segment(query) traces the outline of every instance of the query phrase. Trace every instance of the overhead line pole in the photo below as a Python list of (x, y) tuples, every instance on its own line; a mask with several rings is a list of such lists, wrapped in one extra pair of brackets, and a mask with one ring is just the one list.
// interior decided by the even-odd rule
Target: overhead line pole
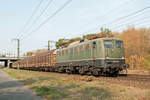
[(17, 41), (17, 57), (19, 60), (20, 56), (20, 39), (12, 39)]
[(50, 49), (50, 43), (51, 41), (49, 39), (48, 44), (48, 49), (50, 52), (51, 47)]
[(18, 50), (17, 57), (19, 60), (20, 56), (20, 41), (21, 40), (17, 39), (18, 43)]
[(52, 43), (56, 43), (56, 41), (50, 40), (48, 40), (48, 47), (47, 45), (49, 52), (51, 50), (52, 44)]

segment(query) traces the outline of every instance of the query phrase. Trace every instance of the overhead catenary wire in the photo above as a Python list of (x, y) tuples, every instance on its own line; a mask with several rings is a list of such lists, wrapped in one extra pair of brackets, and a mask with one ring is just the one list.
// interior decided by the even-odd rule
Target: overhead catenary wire
[(43, 1), (44, 0), (40, 0), (40, 1), (36, 7), (35, 8), (33, 12), (29, 18), (26, 22), (22, 29), (16, 36), (17, 39), (21, 34), (23, 34), (26, 28), (29, 24), (31, 21), (33, 17), (37, 12), (41, 5)]
[[(101, 24), (101, 27), (104, 27), (105, 25), (109, 25), (117, 22), (123, 19), (125, 19), (131, 16), (135, 15), (144, 11), (148, 9), (150, 9), (150, 6), (143, 8), (137, 11), (133, 12), (129, 14), (118, 18), (108, 23), (106, 23), (102, 25)], [(91, 31), (100, 27), (100, 24), (99, 26), (98, 24), (98, 26), (92, 29), (91, 29), (87, 31)]]
[[(145, 28), (140, 26), (142, 25), (143, 26), (145, 26), (147, 26), (150, 30), (150, 24), (147, 24), (146, 22), (146, 25), (145, 24), (145, 23), (137, 23), (139, 24), (135, 24), (133, 25), (135, 29), (136, 27)], [(119, 28), (113, 31), (114, 32), (121, 32), (125, 30), (126, 29), (121, 28)], [(134, 28), (132, 26), (130, 27), (130, 24), (129, 27), (129, 28)], [(150, 21), (150, 20), (149, 19), (149, 21)]]
[(119, 28), (130, 24), (135, 22), (142, 21), (144, 20), (145, 23), (145, 20), (149, 19), (150, 19), (150, 16), (145, 16), (147, 17), (143, 17), (139, 19), (137, 19), (127, 23), (119, 24), (116, 26), (111, 28), (114, 29)]
[(36, 28), (30, 32), (25, 36), (21, 39), (23, 40), (31, 35), (38, 30), (46, 23), (54, 17), (68, 5), (74, 0), (67, 0), (60, 8), (55, 11), (57, 12), (55, 12), (51, 15), (45, 20)]
[[(122, 3), (121, 3), (115, 7), (115, 8), (108, 11), (103, 15), (97, 17), (93, 20), (91, 21), (93, 22), (88, 22), (87, 24), (83, 26), (83, 28), (79, 28), (82, 29), (83, 29), (86, 25), (87, 26), (93, 23), (94, 22), (96, 22), (94, 21), (100, 19), (98, 18), (106, 17), (112, 13), (113, 11), (113, 13), (119, 10), (121, 10), (117, 8), (121, 8), (128, 3), (130, 3), (134, 1), (137, 1), (135, 0), (128, 0), (126, 1)], [(89, 31), (92, 30), (94, 29), (90, 29)], [(87, 32), (82, 32), (85, 33)], [(97, 28), (93, 28), (95, 29)], [(117, 10), (116, 11), (116, 9), (117, 9)]]
[[(107, 24), (109, 24), (111, 24), (119, 21), (120, 20), (124, 19), (131, 16), (135, 15), (144, 11), (148, 9), (150, 9), (150, 6), (144, 8), (129, 14), (121, 17), (114, 20)], [(103, 26), (106, 25), (106, 24), (101, 25)]]
[[(134, 15), (129, 17), (124, 20), (124, 19), (120, 21), (109, 25), (110, 26), (117, 26), (123, 23), (129, 22), (131, 19), (131, 21), (139, 17), (142, 17), (140, 15), (144, 15), (145, 12), (142, 12), (136, 15)], [(142, 19), (144, 18), (141, 18), (141, 20)], [(149, 11), (148, 9), (147, 11)], [(143, 17), (145, 18), (147, 17)]]
[[(89, 25), (94, 22), (100, 18), (105, 17), (109, 15), (110, 15), (110, 13), (114, 12), (121, 9), (118, 9), (119, 8), (123, 8), (121, 7), (132, 1), (136, 1), (134, 0), (127, 0), (127, 1), (122, 3), (116, 6), (118, 7), (115, 7), (115, 8), (108, 11), (103, 15), (101, 15), (97, 17), (93, 20), (90, 22), (89, 22), (85, 25), (82, 27)], [(117, 9), (117, 10), (116, 10), (116, 9)]]
[[(147, 19), (141, 22), (139, 22), (132, 24), (128, 25), (128, 26), (132, 25), (132, 26), (145, 25), (146, 22), (150, 22), (150, 19)], [(116, 27), (118, 28), (113, 28), (113, 30), (117, 30), (118, 29), (119, 30), (123, 28), (121, 27)]]
[[(31, 30), (34, 25), (40, 18), (45, 12), (49, 7), (53, 0), (49, 0), (47, 4), (42, 11), (39, 16), (37, 16), (30, 26), (25, 32), (24, 30), (24, 33), (28, 32), (30, 30), (30, 28)], [(20, 37), (22, 37), (24, 35), (22, 34)]]

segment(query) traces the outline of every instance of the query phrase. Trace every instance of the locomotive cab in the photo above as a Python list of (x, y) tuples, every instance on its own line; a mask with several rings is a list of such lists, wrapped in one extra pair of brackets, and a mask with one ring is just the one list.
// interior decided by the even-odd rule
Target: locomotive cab
[(120, 40), (104, 40), (104, 44), (105, 54), (105, 58), (107, 59), (111, 59), (115, 58), (116, 60), (116, 58), (120, 59), (123, 58), (124, 60), (124, 55), (123, 42)]
[(112, 39), (108, 39), (103, 41), (104, 45), (105, 61), (105, 65), (104, 67), (111, 73), (118, 73), (118, 72), (128, 68), (129, 67), (125, 62), (124, 49), (123, 42), (122, 40)]

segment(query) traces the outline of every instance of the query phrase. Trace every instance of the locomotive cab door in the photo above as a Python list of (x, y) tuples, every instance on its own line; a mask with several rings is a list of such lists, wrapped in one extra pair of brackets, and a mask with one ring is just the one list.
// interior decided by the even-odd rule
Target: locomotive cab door
[(104, 40), (105, 53), (105, 57), (106, 59), (113, 58), (115, 57), (113, 57), (114, 55), (114, 41), (112, 40)]
[(92, 56), (93, 62), (93, 66), (96, 66), (96, 61), (97, 49), (97, 45), (96, 41), (93, 41), (92, 44)]

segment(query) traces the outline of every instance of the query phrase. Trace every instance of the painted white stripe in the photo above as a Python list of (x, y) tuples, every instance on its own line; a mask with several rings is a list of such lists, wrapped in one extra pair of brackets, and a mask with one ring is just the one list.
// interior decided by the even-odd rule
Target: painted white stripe
[[(73, 60), (67, 61), (57, 62), (57, 61), (56, 59), (56, 63), (61, 63), (73, 61), (81, 61), (90, 60), (94, 60), (92, 59), (82, 59), (80, 60)], [(116, 59), (114, 60), (121, 59), (121, 60), (125, 58), (108, 58), (111, 60)], [(101, 59), (105, 60), (105, 58), (96, 58), (96, 60), (100, 60), (98, 59), (102, 60)], [(106, 58), (106, 60), (107, 60), (107, 59)]]

